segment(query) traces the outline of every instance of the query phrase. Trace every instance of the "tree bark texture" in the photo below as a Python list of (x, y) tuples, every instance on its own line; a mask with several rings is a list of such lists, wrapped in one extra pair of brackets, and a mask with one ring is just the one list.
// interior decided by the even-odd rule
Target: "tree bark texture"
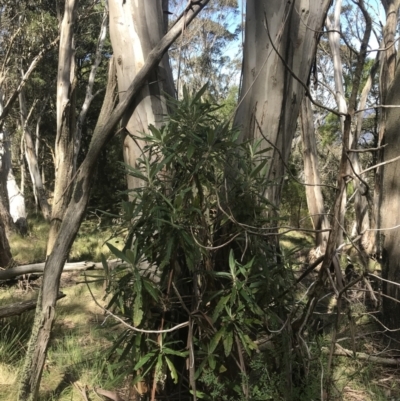
[[(383, 282), (383, 293), (400, 301), (400, 266), (400, 176), (399, 178), (400, 164), (399, 160), (392, 163), (384, 165), (382, 173), (383, 177), (382, 186), (382, 201), (380, 211), (381, 218), (380, 223), (380, 227), (382, 231), (382, 277), (395, 283), (393, 284)], [(400, 137), (398, 132), (400, 121), (400, 109), (396, 108), (391, 108), (386, 111), (386, 128), (383, 143), (387, 145), (384, 149), (384, 156), (383, 161), (387, 161), (395, 157), (398, 157), (400, 153)], [(390, 328), (400, 328), (400, 304), (383, 296), (383, 306), (385, 319)], [(400, 69), (398, 66), (394, 79), (393, 84), (387, 95), (387, 104), (396, 105), (400, 105)]]
[(246, 23), (243, 68), (243, 82), (240, 92), (239, 106), (235, 118), (235, 125), (241, 127), (241, 140), (262, 140), (262, 148), (271, 148), (266, 155), (270, 158), (266, 178), (270, 182), (265, 195), (271, 203), (278, 205), (280, 201), (281, 186), (285, 170), (285, 165), (288, 160), (302, 100), (312, 64), (314, 60), (318, 37), (316, 31), (321, 31), (330, 0), (321, 1), (299, 0), (290, 2), (278, 0), (248, 0), (246, 8)]
[[(110, 20), (110, 33), (112, 45), (117, 67), (118, 88), (120, 100), (125, 99), (127, 89), (138, 72), (142, 67), (150, 52), (162, 38), (164, 31), (164, 15), (161, 0), (150, 1), (146, 0), (127, 0), (123, 2), (119, 0), (109, 0)], [(144, 144), (140, 139), (141, 133), (148, 133), (149, 124), (159, 127), (165, 119), (167, 108), (164, 93), (174, 96), (172, 75), (167, 53), (157, 68), (152, 71), (140, 94), (123, 116), (122, 125), (127, 129), (123, 147), (124, 162), (135, 168), (137, 159), (141, 157)], [(143, 185), (140, 179), (128, 175), (127, 179), (128, 189), (132, 189)], [(131, 136), (139, 137), (134, 140)]]
[[(400, 6), (400, 0), (383, 0), (381, 1), (386, 13), (386, 23), (383, 32), (383, 39), (381, 47), (387, 50), (380, 52), (380, 77), (379, 81), (380, 87), (380, 100), (381, 104), (388, 105), (388, 92), (394, 80), (396, 65), (396, 46), (395, 39), (397, 27), (397, 17)], [(384, 222), (380, 220), (382, 217), (381, 213), (383, 202), (383, 167), (378, 167), (375, 171), (374, 200), (374, 210), (376, 223), (377, 227), (384, 227)], [(386, 128), (387, 114), (389, 110), (384, 108), (380, 110), (379, 123), (379, 136), (377, 145), (380, 146), (388, 141), (384, 139)], [(378, 255), (383, 251), (380, 248), (381, 243), (379, 231), (375, 234), (375, 248)], [(386, 157), (382, 149), (377, 156), (377, 163), (382, 162)]]
[[(170, 46), (180, 35), (184, 26), (189, 24), (210, 0), (201, 0), (185, 11), (179, 20), (149, 54), (142, 68), (138, 73), (127, 90), (126, 96), (118, 105), (113, 112), (102, 109), (86, 156), (79, 168), (73, 183), (74, 187), (72, 196), (52, 251), (46, 262), (41, 290), (36, 310), (34, 324), (28, 348), (20, 378), (18, 401), (37, 401), (39, 387), (51, 331), (55, 315), (55, 306), (59, 288), (59, 282), (63, 267), (84, 215), (88, 201), (96, 163), (101, 151), (114, 134), (114, 130), (126, 111), (134, 103), (135, 98), (146, 83), (150, 73), (157, 67)], [(114, 98), (113, 94), (115, 87), (109, 81), (105, 97), (105, 104), (114, 104), (114, 100), (108, 101), (109, 97)]]
[[(330, 225), (325, 211), (318, 165), (318, 158), (315, 134), (314, 119), (311, 102), (308, 97), (304, 97), (301, 106), (300, 120), (301, 124), (301, 131), (303, 147), (303, 155), (305, 178), (306, 186), (305, 186), (308, 208), (313, 224), (314, 230), (322, 230), (329, 229)], [(321, 254), (325, 253), (326, 246), (330, 232), (320, 232), (316, 234), (316, 248), (319, 248)]]
[(0, 267), (3, 268), (7, 268), (12, 262), (12, 256), (11, 252), (6, 233), (6, 230), (2, 220), (0, 218)]
[(63, 18), (60, 27), (60, 38), (58, 68), (57, 85), (57, 108), (56, 119), (57, 127), (55, 147), (55, 174), (54, 195), (52, 207), (52, 211), (47, 249), (47, 255), (50, 254), (60, 228), (69, 200), (72, 189), (71, 183), (74, 173), (74, 163), (75, 129), (76, 124), (75, 113), (75, 100), (76, 96), (75, 89), (76, 84), (75, 69), (75, 54), (73, 33), (76, 16), (76, 12), (77, 0), (67, 0), (65, 3), (65, 9)]

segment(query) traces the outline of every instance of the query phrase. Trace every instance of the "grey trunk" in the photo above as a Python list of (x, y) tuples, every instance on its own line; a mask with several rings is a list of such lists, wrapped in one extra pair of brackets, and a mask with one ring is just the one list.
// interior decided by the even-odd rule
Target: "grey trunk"
[[(311, 66), (314, 60), (318, 37), (314, 32), (321, 31), (330, 0), (319, 1), (299, 0), (290, 2), (278, 0), (248, 0), (246, 10), (246, 22), (243, 69), (243, 82), (240, 94), (240, 101), (235, 120), (235, 125), (241, 127), (241, 140), (262, 140), (262, 148), (271, 148), (267, 154), (270, 158), (266, 178), (270, 183), (265, 194), (269, 201), (278, 207), (281, 195), (281, 186), (291, 148), (292, 139), (295, 131), (301, 103), (305, 92), (304, 88), (298, 79), (304, 83), (308, 82)], [(295, 75), (297, 79), (290, 73), (289, 68)]]
[[(112, 45), (117, 67), (118, 90), (121, 101), (125, 98), (127, 89), (144, 64), (149, 53), (161, 39), (165, 30), (163, 9), (161, 0), (150, 1), (146, 0), (127, 0), (123, 2), (118, 0), (109, 0), (110, 20), (110, 33)], [(162, 124), (168, 111), (164, 94), (174, 95), (172, 75), (167, 54), (165, 55), (159, 65), (150, 75), (148, 81), (135, 101), (123, 116), (122, 125), (127, 129), (123, 147), (124, 162), (135, 168), (137, 159), (141, 157), (144, 144), (140, 139), (142, 133), (148, 133), (148, 126), (151, 124), (158, 127)], [(128, 189), (139, 187), (144, 184), (137, 178), (128, 175), (127, 179)], [(131, 136), (139, 137), (133, 140)]]
[[(316, 143), (314, 121), (312, 106), (309, 98), (304, 97), (302, 102), (300, 115), (302, 140), (303, 144), (303, 156), (306, 188), (306, 193), (308, 209), (310, 214), (314, 229), (319, 231), (329, 229), (330, 225), (325, 210), (323, 197), (321, 189), (321, 183), (318, 164), (317, 146)], [(329, 231), (316, 233), (316, 246), (323, 255), (325, 251), (329, 235)]]

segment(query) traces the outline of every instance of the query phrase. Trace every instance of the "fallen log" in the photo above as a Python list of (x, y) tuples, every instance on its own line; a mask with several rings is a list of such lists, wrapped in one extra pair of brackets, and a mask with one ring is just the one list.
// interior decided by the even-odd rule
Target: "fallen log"
[[(30, 310), (35, 309), (37, 301), (36, 299), (32, 300), (31, 300), (19, 302), (13, 304), (2, 306), (0, 306), (0, 319), (3, 318), (19, 315), (25, 312)], [(57, 300), (65, 297), (66, 295), (63, 293), (59, 293), (58, 297), (57, 295)]]
[[(0, 270), (0, 281), (10, 280), (22, 275), (31, 274), (41, 274), (44, 272), (45, 262), (40, 263), (18, 266), (4, 270)], [(63, 272), (78, 271), (83, 271), (95, 269), (102, 270), (103, 266), (101, 262), (97, 263), (93, 262), (87, 262), (83, 262), (67, 263), (64, 265)], [(112, 269), (117, 266), (120, 262), (120, 260), (115, 259), (107, 262), (110, 269)]]
[[(342, 347), (338, 344), (337, 343), (333, 355), (338, 356), (345, 356), (353, 358), (387, 366), (393, 366), (397, 367), (400, 366), (400, 359), (393, 357), (381, 357), (365, 354), (367, 353), (359, 352), (353, 353), (353, 351), (346, 349)], [(330, 350), (326, 347), (322, 347), (322, 352), (326, 354), (330, 354)]]

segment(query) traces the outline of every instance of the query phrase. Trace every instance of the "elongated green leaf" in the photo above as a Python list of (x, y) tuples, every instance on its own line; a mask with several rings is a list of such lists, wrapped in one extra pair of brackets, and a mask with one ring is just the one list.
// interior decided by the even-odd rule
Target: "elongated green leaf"
[(179, 351), (173, 350), (169, 348), (164, 348), (164, 354), (173, 355), (175, 355), (181, 357), (187, 357), (188, 355), (188, 351)]
[(206, 91), (208, 87), (208, 84), (205, 84), (196, 94), (192, 100), (191, 104), (192, 103), (193, 104), (199, 101), (203, 95)]
[(233, 251), (231, 248), (229, 256), (229, 265), (231, 273), (232, 279), (235, 280), (236, 276), (236, 264)]
[(213, 353), (215, 350), (221, 338), (225, 333), (225, 327), (223, 327), (214, 335), (210, 342), (209, 347), (209, 353)]
[(127, 249), (125, 252), (126, 257), (131, 265), (135, 266), (136, 264), (136, 253), (130, 249)]
[(170, 162), (175, 156), (176, 155), (172, 154), (166, 158), (159, 163), (157, 163), (151, 168), (150, 175), (151, 179), (153, 179), (164, 167), (164, 166), (169, 164)]
[(143, 318), (142, 300), (141, 296), (137, 295), (135, 298), (134, 306), (134, 310), (133, 321), (135, 327), (139, 326)]
[(217, 305), (214, 310), (214, 312), (212, 318), (213, 323), (215, 323), (224, 307), (228, 301), (230, 297), (230, 294), (222, 297), (221, 297), (217, 304)]
[(190, 162), (190, 158), (191, 159), (193, 155), (195, 150), (195, 146), (192, 144), (191, 143), (188, 147), (187, 152), (187, 158)]
[(128, 258), (125, 254), (125, 253), (121, 251), (117, 248), (111, 244), (109, 243), (106, 244), (112, 253), (118, 258), (126, 262), (126, 263), (130, 263), (129, 259)]
[[(196, 390), (196, 397), (200, 399), (211, 400), (211, 396), (210, 398), (206, 393)], [(193, 394), (193, 390), (190, 390), (190, 394), (194, 395)]]
[(265, 159), (261, 162), (251, 171), (250, 176), (251, 178), (255, 178), (258, 174), (264, 167), (268, 161), (268, 159)]
[(225, 356), (228, 357), (230, 354), (232, 349), (233, 341), (233, 333), (232, 331), (228, 331), (225, 334), (224, 338), (223, 336), (223, 343)]
[(159, 301), (159, 293), (157, 289), (157, 288), (154, 287), (153, 283), (145, 279), (143, 279), (143, 285), (147, 293), (157, 302)]
[(216, 366), (216, 360), (214, 356), (215, 355), (209, 355), (208, 360), (209, 365), (212, 370), (214, 370)]
[(153, 351), (152, 351), (140, 358), (140, 359), (134, 367), (133, 369), (136, 370), (138, 370), (143, 366), (152, 358), (155, 356), (155, 352)]
[(171, 360), (167, 357), (165, 355), (165, 359), (171, 374), (171, 376), (175, 384), (177, 384), (178, 380), (178, 375), (174, 365)]

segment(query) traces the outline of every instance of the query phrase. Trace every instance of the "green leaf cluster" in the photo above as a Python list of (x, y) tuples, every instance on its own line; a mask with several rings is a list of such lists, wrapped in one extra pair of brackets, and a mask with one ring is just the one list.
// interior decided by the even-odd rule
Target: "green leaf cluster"
[[(247, 379), (246, 367), (257, 347), (255, 342), (258, 336), (266, 333), (265, 320), (273, 327), (280, 322), (279, 316), (285, 309), (286, 297), (278, 298), (291, 280), (290, 272), (282, 263), (273, 242), (268, 240), (269, 227), (277, 222), (270, 217), (272, 208), (263, 195), (268, 184), (265, 180), (265, 172), (269, 161), (258, 143), (238, 143), (238, 133), (229, 123), (218, 119), (215, 112), (220, 108), (205, 97), (206, 86), (193, 95), (185, 87), (181, 101), (170, 99), (172, 113), (161, 128), (150, 126), (150, 134), (133, 138), (144, 145), (136, 167), (126, 166), (128, 173), (142, 180), (143, 185), (130, 193), (130, 201), (122, 203), (121, 213), (128, 232), (125, 247), (121, 251), (110, 245), (110, 249), (122, 262), (118, 268), (107, 273), (111, 298), (108, 308), (113, 308), (140, 332), (128, 329), (115, 340), (113, 349), (126, 364), (137, 381), (147, 381), (150, 388), (155, 380), (159, 392), (196, 392), (198, 398), (211, 399), (209, 395), (212, 390), (203, 376), (211, 373), (217, 377), (228, 397), (237, 397)], [(164, 331), (182, 324), (182, 328), (171, 331)]]

